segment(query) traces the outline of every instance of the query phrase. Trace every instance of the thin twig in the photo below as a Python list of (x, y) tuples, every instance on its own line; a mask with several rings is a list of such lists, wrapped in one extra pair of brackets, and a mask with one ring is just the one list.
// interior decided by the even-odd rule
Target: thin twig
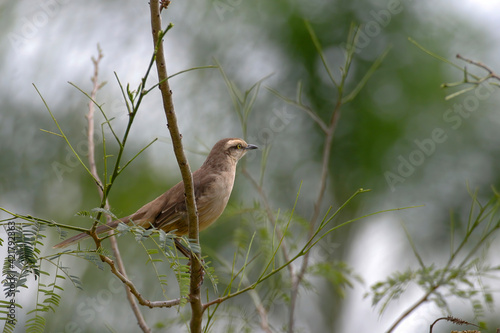
[(454, 317), (450, 316), (446, 316), (448, 317), (441, 317), (437, 319), (430, 325), (430, 329), (429, 333), (433, 333), (433, 329), (435, 324), (440, 321), (443, 320), (445, 320), (453, 323), (457, 325), (469, 325), (474, 326), (480, 328), (480, 326), (474, 324), (466, 321), (459, 318)]
[(100, 254), (100, 258), (109, 265), (112, 273), (116, 276), (129, 288), (131, 292), (138, 300), (139, 304), (153, 308), (171, 307), (176, 306), (180, 304), (180, 298), (166, 301), (150, 301), (146, 299), (139, 293), (134, 284), (121, 273), (119, 271), (116, 267), (113, 260), (106, 256)]
[(327, 133), (328, 129), (328, 128), (324, 121), (317, 115), (314, 112), (311, 108), (306, 105), (303, 104), (300, 99), (301, 98), (300, 93), (298, 95), (296, 100), (289, 98), (286, 97), (273, 88), (267, 87), (266, 87), (269, 91), (277, 96), (283, 100), (287, 103), (291, 105), (293, 105), (304, 111), (321, 129), (324, 133)]
[(457, 58), (462, 60), (466, 62), (481, 68), (487, 71), (489, 75), (487, 76), (490, 78), (494, 78), (500, 81), (500, 76), (497, 75), (494, 71), (484, 64), (480, 62), (469, 59), (464, 57), (459, 54), (457, 54), (456, 57)]
[[(181, 300), (180, 298), (175, 299), (166, 301), (150, 301), (144, 298), (139, 292), (133, 283), (123, 274), (117, 268), (113, 260), (101, 253), (98, 254), (101, 260), (109, 265), (111, 272), (127, 286), (132, 294), (133, 294), (141, 305), (146, 306), (150, 308), (156, 308), (171, 307), (176, 306), (180, 304)], [(96, 248), (100, 249), (102, 240), (95, 232), (90, 232), (90, 235), (93, 239), (96, 245)]]
[[(262, 201), (264, 205), (267, 216), (273, 227), (276, 231), (276, 235), (278, 239), (282, 239), (283, 235), (280, 229), (277, 225), (277, 222), (270, 206), (269, 201), (265, 192), (261, 185), (249, 174), (245, 168), (241, 171), (249, 180), (255, 188), (261, 197)], [(261, 328), (266, 332), (271, 332), (269, 327), (269, 323), (267, 311), (261, 302), (259, 297), (256, 304), (256, 309), (259, 315)], [(284, 241), (281, 246), (283, 257), (286, 262), (290, 262), (290, 258), (288, 249)], [(290, 276), (294, 276), (294, 272), (293, 265), (291, 264), (287, 266), (289, 271)]]
[(413, 305), (402, 314), (398, 318), (391, 326), (387, 331), (386, 333), (390, 333), (393, 332), (396, 327), (408, 316), (416, 309), (422, 304), (428, 301), (428, 299), (432, 294), (435, 290), (439, 288), (439, 285), (437, 285), (432, 288)]
[[(160, 11), (160, 4), (158, 0), (151, 0), (150, 4), (151, 22), (153, 41), (155, 47), (156, 63), (158, 76), (159, 86), (162, 96), (164, 110), (167, 118), (169, 132), (172, 140), (175, 156), (181, 172), (185, 190), (186, 202), (188, 217), (188, 236), (191, 241), (199, 245), (199, 233), (198, 218), (196, 206), (193, 181), (191, 172), (188, 161), (184, 153), (181, 137), (177, 123), (177, 118), (174, 109), (172, 94), (169, 85), (162, 39), (166, 32), (173, 25), (169, 25), (166, 31), (162, 31)], [(197, 253), (191, 261), (190, 300), (192, 313), (190, 327), (192, 333), (201, 333), (203, 309), (201, 299), (201, 290), (200, 288), (202, 275), (201, 253)]]
[[(310, 252), (314, 245), (331, 232), (347, 225), (368, 217), (392, 211), (398, 211), (403, 209), (416, 208), (416, 206), (412, 206), (408, 207), (404, 207), (379, 211), (355, 218), (334, 226), (329, 229), (315, 242), (311, 244), (312, 240), (310, 240), (305, 244), (302, 247), (294, 256), (280, 266), (268, 272), (268, 270), (274, 260), (274, 257), (282, 244), (281, 240), (271, 259), (269, 261), (267, 265), (263, 270), (261, 275), (257, 278), (255, 282), (248, 286), (233, 293), (229, 290), (227, 294), (204, 304), (203, 307), (206, 309), (213, 305), (222, 303), (227, 300), (242, 294), (250, 290), (255, 289), (258, 285), (272, 276), (278, 273), (287, 267), (293, 262), (299, 258)], [(359, 189), (342, 205), (336, 213), (331, 216), (318, 226), (318, 229), (313, 236), (316, 237), (326, 226), (326, 225), (332, 221), (340, 210), (346, 206), (358, 195), (367, 191), (368, 190)], [(297, 198), (291, 213), (290, 222), (293, 215), (298, 199)]]
[[(336, 126), (339, 120), (342, 94), (340, 95), (332, 116), (324, 142), (321, 177), (320, 180), (320, 188), (318, 192), (318, 196), (314, 204), (313, 214), (309, 222), (308, 240), (313, 236), (318, 218), (321, 211), (321, 207), (326, 189), (327, 180), (329, 169), (329, 164), (332, 144)], [(309, 265), (309, 251), (304, 256), (302, 263), (298, 272), (295, 276), (291, 275), (292, 280), (291, 297), (289, 320), (289, 332), (293, 333), (294, 329), (295, 316), (295, 312), (299, 288)]]
[[(96, 99), (96, 94), (101, 86), (98, 81), (99, 71), (99, 64), (103, 57), (102, 51), (98, 45), (98, 54), (97, 58), (91, 58), (94, 66), (94, 73), (91, 79), (94, 86), (90, 95), (91, 99), (89, 102), (87, 118), (88, 122), (88, 129), (87, 136), (89, 151), (88, 156), (89, 164), (89, 168), (93, 176), (99, 183), (97, 187), (101, 201), (104, 195), (103, 190), (103, 186), (97, 171), (95, 160), (94, 125), (94, 102)], [(148, 333), (151, 331), (146, 322), (129, 287), (126, 284), (124, 285), (127, 297), (133, 312), (137, 319), (139, 326), (143, 332)], [(118, 246), (117, 241), (112, 232), (110, 239), (111, 246), (118, 268), (118, 270), (125, 280), (129, 280), (128, 279)], [(109, 211), (110, 207), (107, 197), (105, 203), (105, 209)], [(107, 222), (112, 222), (112, 218), (110, 215), (106, 215)]]
[[(441, 271), (442, 271), (440, 278), (435, 284), (431, 285), (428, 291), (412, 306), (398, 317), (394, 323), (391, 326), (387, 332), (388, 333), (392, 332), (399, 324), (422, 304), (428, 301), (429, 297), (439, 288), (449, 283), (450, 277), (446, 277), (446, 275), (450, 270), (455, 260), (460, 257), (459, 255), (462, 249), (467, 245), (471, 235), (479, 226), (481, 221), (492, 213), (492, 212), (487, 213), (487, 209), (491, 203), (496, 205), (497, 199), (495, 196), (486, 206), (480, 208), (476, 219), (472, 219), (472, 213), (475, 207), (477, 193), (473, 193), (473, 203), (470, 209), (469, 224), (465, 237), (451, 254), (449, 260)], [(494, 227), (483, 235), (478, 241), (476, 245), (472, 247), (469, 253), (462, 260), (457, 267), (459, 270), (463, 270), (463, 268), (471, 258), (474, 253), (478, 250), (497, 229), (497, 227)]]
[(28, 221), (31, 221), (46, 225), (63, 229), (73, 230), (78, 232), (89, 233), (88, 229), (75, 226), (58, 223), (50, 220), (43, 219), (29, 215), (24, 215), (15, 213), (8, 210), (4, 208), (0, 207), (0, 210), (5, 212), (5, 213), (9, 214), (13, 217)]
[(94, 130), (94, 105), (93, 100), (95, 100), (98, 91), (100, 87), (98, 82), (99, 68), (99, 64), (103, 57), (102, 51), (98, 44), (98, 54), (97, 58), (92, 57), (92, 61), (94, 68), (94, 72), (91, 78), (93, 88), (90, 95), (91, 99), (89, 102), (88, 109), (87, 119), (88, 123), (87, 135), (88, 145), (88, 152), (89, 168), (91, 172), (95, 179), (99, 182), (98, 186), (98, 190), (102, 200), (102, 182), (99, 177), (97, 171), (95, 160)]
[[(313, 29), (307, 21), (305, 21), (306, 27), (321, 58), (325, 69), (329, 75), (337, 91), (337, 101), (332, 113), (329, 123), (325, 132), (326, 135), (323, 144), (322, 163), (320, 181), (320, 186), (316, 200), (314, 204), (313, 213), (309, 223), (308, 239), (311, 239), (315, 233), (315, 227), (321, 211), (321, 207), (326, 190), (328, 174), (330, 171), (330, 158), (335, 131), (341, 115), (340, 110), (343, 104), (344, 88), (348, 72), (353, 59), (353, 54), (354, 46), (357, 40), (357, 32), (354, 32), (352, 26), (348, 38), (348, 42), (352, 42), (353, 46), (347, 54), (344, 68), (340, 70), (342, 74), (340, 82), (335, 81), (328, 64), (325, 59), (322, 49)], [(295, 313), (296, 305), (300, 286), (309, 265), (310, 252), (307, 252), (304, 256), (301, 266), (296, 276), (291, 276), (292, 281), (288, 333), (294, 333)]]
[[(276, 235), (278, 239), (281, 239), (283, 235), (280, 229), (276, 226), (276, 222), (277, 223), (271, 208), (266, 194), (264, 190), (247, 171), (246, 169), (242, 169), (242, 173), (246, 176), (255, 188), (262, 199), (267, 216), (272, 225), (276, 230)], [(290, 261), (289, 252), (285, 243), (281, 244), (282, 249), (282, 253), (285, 261)], [(289, 267), (290, 275), (294, 275), (293, 271), (293, 267), (291, 264)]]
[[(267, 311), (260, 300), (260, 298), (259, 298), (255, 300), (257, 302), (256, 305), (257, 312), (259, 313), (260, 321), (260, 325), (263, 331), (267, 333), (272, 333), (272, 331), (270, 327), (269, 326), (268, 316)], [(253, 290), (254, 291), (250, 291), (250, 292), (252, 296), (252, 292), (258, 297), (258, 295), (257, 291)]]

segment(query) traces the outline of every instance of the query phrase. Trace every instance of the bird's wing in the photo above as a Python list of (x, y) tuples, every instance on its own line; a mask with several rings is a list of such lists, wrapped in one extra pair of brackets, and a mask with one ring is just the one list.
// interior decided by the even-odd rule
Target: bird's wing
[(162, 196), (161, 209), (155, 217), (152, 224), (155, 228), (160, 229), (166, 232), (176, 231), (174, 232), (179, 235), (183, 235), (187, 233), (187, 229), (186, 214), (187, 216), (184, 194), (184, 186), (182, 181), (170, 189)]
[(187, 214), (186, 209), (185, 203), (179, 203), (169, 207), (161, 212), (158, 216), (153, 224), (154, 228), (161, 229), (166, 232), (173, 232), (178, 235), (182, 235), (187, 234), (188, 230), (186, 219)]
[[(168, 200), (163, 207), (161, 211), (157, 216), (153, 224), (155, 228), (161, 229), (167, 232), (174, 231), (178, 235), (184, 235), (188, 233), (188, 224), (187, 209), (185, 199), (183, 182), (180, 182), (168, 191)], [(211, 185), (214, 180), (214, 176), (197, 171), (193, 174), (193, 178), (197, 208), (199, 216), (200, 224), (208, 207), (212, 206), (212, 198), (205, 193), (210, 190)]]

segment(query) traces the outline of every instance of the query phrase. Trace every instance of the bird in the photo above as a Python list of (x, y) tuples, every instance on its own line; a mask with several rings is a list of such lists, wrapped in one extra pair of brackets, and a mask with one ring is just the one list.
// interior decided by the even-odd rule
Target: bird
[[(227, 204), (233, 188), (236, 172), (236, 164), (249, 150), (258, 149), (257, 145), (249, 144), (239, 138), (226, 138), (218, 141), (213, 147), (201, 167), (192, 174), (200, 231), (205, 229), (218, 219), (223, 212)], [(184, 183), (181, 181), (152, 201), (146, 204), (130, 215), (97, 227), (95, 233), (100, 234), (115, 229), (119, 223), (132, 224), (148, 229), (153, 227), (180, 236), (188, 234), (188, 216), (185, 199)], [(63, 248), (79, 242), (84, 239), (90, 237), (87, 233), (80, 233), (54, 246), (54, 248)]]

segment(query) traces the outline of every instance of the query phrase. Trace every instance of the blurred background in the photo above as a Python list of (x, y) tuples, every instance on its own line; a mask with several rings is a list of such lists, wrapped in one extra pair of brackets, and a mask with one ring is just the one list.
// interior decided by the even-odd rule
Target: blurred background
[[(419, 266), (400, 223), (405, 224), (425, 262), (440, 265), (448, 259), (450, 211), (463, 223), (471, 202), (467, 187), (478, 190), (481, 201), (492, 197), (491, 187), (500, 184), (499, 93), (492, 88), (478, 97), (472, 92), (445, 101), (454, 90), (440, 88), (442, 83), (461, 81), (463, 72), (428, 55), (409, 41), (409, 37), (440, 56), (464, 67), (455, 54), (479, 61), (498, 71), (500, 39), (497, 15), (500, 4), (494, 1), (454, 1), (367, 0), (351, 1), (241, 0), (172, 1), (162, 21), (175, 24), (165, 39), (169, 75), (196, 66), (214, 65), (216, 59), (234, 84), (243, 91), (270, 74), (263, 82), (248, 122), (248, 141), (262, 148), (246, 156), (247, 171), (259, 178), (262, 149), (271, 147), (263, 183), (274, 210), (290, 211), (303, 181), (296, 214), (309, 219), (319, 186), (324, 134), (305, 113), (272, 94), (266, 86), (294, 99), (298, 82), (302, 82), (303, 101), (327, 122), (336, 102), (336, 95), (303, 22), (310, 21), (337, 79), (345, 58), (343, 48), (351, 23), (364, 25), (347, 84), (347, 91), (355, 86), (378, 57), (390, 46), (389, 54), (354, 101), (343, 106), (334, 140), (323, 214), (330, 205), (336, 209), (359, 188), (372, 189), (348, 205), (342, 215), (343, 220), (385, 209), (418, 205), (425, 207), (372, 217), (337, 231), (323, 241), (312, 260), (343, 260), (364, 282), (354, 282), (341, 299), (336, 286), (322, 277), (308, 277), (310, 288), (300, 290), (296, 324), (300, 332), (382, 332), (422, 294), (414, 287), (381, 316), (364, 295), (371, 285), (397, 271)], [(91, 91), (92, 61), (99, 44), (103, 52), (99, 78), (107, 83), (99, 92), (97, 98), (120, 134), (125, 130), (127, 115), (115, 73), (123, 83), (137, 88), (150, 60), (152, 49), (148, 3), (139, 1), (71, 1), (67, 0), (0, 1), (0, 206), (15, 212), (81, 226), (87, 226), (89, 221), (74, 214), (100, 205), (95, 185), (74, 159), (62, 139), (39, 130), (57, 131), (33, 85), (37, 87), (72, 143), (82, 155), (86, 150), (86, 118), (88, 99), (67, 82)], [(117, 181), (109, 200), (117, 217), (130, 214), (180, 180), (157, 90), (146, 96), (131, 134), (125, 157), (129, 158), (155, 138), (159, 138)], [(242, 137), (242, 130), (223, 79), (218, 69), (204, 69), (177, 76), (170, 81), (185, 147), (193, 170), (200, 166), (212, 145), (222, 137)], [(63, 259), (73, 274), (82, 276), (85, 291), (78, 291), (67, 282), (57, 314), (47, 316), (47, 332), (104, 332), (106, 324), (121, 332), (138, 331), (119, 282), (111, 275), (82, 260)], [(228, 209), (216, 225), (201, 234), (203, 250), (230, 262), (235, 250), (234, 239), (242, 229), (252, 234), (258, 228), (250, 218), (236, 213), (241, 207), (252, 207), (259, 198), (246, 178), (239, 174)], [(145, 256), (130, 237), (119, 240), (130, 275), (149, 299), (161, 299), (161, 290), (145, 276)], [(259, 333), (258, 316), (247, 295), (228, 301), (218, 327), (239, 329), (237, 318), (250, 317), (245, 328)], [(397, 332), (423, 332), (443, 312), (432, 304), (425, 304), (398, 326)], [(270, 309), (271, 325), (280, 332), (287, 319), (287, 299), (266, 295), (265, 288), (259, 291)], [(148, 323), (158, 328), (178, 324), (183, 311), (154, 309), (144, 311)], [(470, 304), (457, 300), (452, 309), (455, 315), (474, 322)], [(33, 295), (28, 290), (20, 295), (22, 304), (34, 304)], [(484, 313), (492, 327), (500, 325), (496, 312)], [(45, 251), (58, 242), (57, 234), (50, 230)], [(419, 157), (418, 165), (404, 169), (406, 161)], [(481, 75), (485, 72), (468, 65), (468, 69)], [(157, 75), (153, 72), (148, 83), (154, 85)], [(424, 150), (421, 142), (435, 142)], [(493, 254), (499, 244), (491, 243)], [(96, 136), (103, 138), (97, 125)], [(101, 155), (102, 143), (95, 148)], [(451, 330), (444, 324), (442, 332)], [(176, 284), (172, 282), (172, 298)], [(498, 257), (489, 261), (498, 264)]]

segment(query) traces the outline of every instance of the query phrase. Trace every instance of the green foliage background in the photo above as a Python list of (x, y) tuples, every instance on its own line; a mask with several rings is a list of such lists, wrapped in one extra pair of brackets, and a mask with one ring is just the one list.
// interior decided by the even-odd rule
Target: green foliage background
[[(176, 24), (166, 37), (167, 62), (171, 73), (196, 66), (214, 64), (214, 58), (242, 91), (266, 76), (248, 123), (248, 138), (261, 147), (271, 146), (264, 182), (274, 209), (291, 210), (300, 182), (304, 181), (296, 212), (309, 219), (318, 185), (322, 143), (321, 131), (305, 115), (271, 93), (265, 86), (292, 98), (301, 81), (304, 101), (327, 120), (334, 106), (335, 95), (303, 21), (309, 20), (333, 69), (342, 65), (344, 45), (351, 22), (380, 30), (364, 30), (368, 38), (355, 59), (347, 88), (354, 87), (387, 46), (391, 51), (356, 99), (343, 107), (334, 141), (325, 208), (343, 203), (360, 187), (373, 189), (342, 212), (346, 218), (388, 208), (422, 204), (426, 207), (376, 218), (340, 230), (325, 241), (322, 259), (346, 261), (365, 282), (345, 291), (345, 299), (339, 299), (339, 287), (324, 277), (308, 277), (309, 287), (301, 292), (297, 325), (306, 331), (323, 332), (333, 327), (348, 332), (384, 329), (398, 315), (401, 304), (394, 306), (379, 320), (368, 299), (361, 298), (370, 285), (395, 271), (418, 266), (399, 222), (403, 221), (425, 260), (445, 263), (449, 249), (450, 210), (459, 222), (472, 202), (466, 188), (479, 188), (479, 200), (491, 197), (490, 184), (498, 188), (500, 180), (498, 92), (493, 91), (455, 130), (443, 115), (456, 104), (464, 103), (467, 94), (444, 100), (453, 90), (439, 88), (442, 83), (462, 80), (463, 73), (423, 52), (407, 38), (460, 65), (465, 65), (454, 57), (458, 53), (497, 68), (499, 61), (492, 56), (498, 37), (481, 19), (472, 20), (445, 1), (301, 1), (289, 0), (263, 1), (197, 0), (171, 3), (164, 20)], [(82, 226), (88, 221), (73, 214), (78, 211), (91, 209), (100, 203), (93, 183), (82, 170), (73, 165), (63, 141), (38, 130), (55, 128), (31, 84), (35, 83), (74, 144), (84, 142), (86, 98), (65, 82), (69, 81), (90, 91), (91, 59), (99, 42), (105, 56), (99, 76), (108, 83), (97, 95), (118, 128), (128, 120), (113, 72), (135, 87), (149, 61), (152, 48), (147, 2), (131, 1), (46, 1), (39, 4), (27, 0), (0, 4), (0, 101), (0, 205), (15, 211)], [(222, 77), (215, 68), (186, 73), (171, 80), (176, 108), (192, 168), (198, 167), (212, 144), (222, 137), (243, 135)], [(110, 198), (115, 216), (128, 215), (181, 179), (168, 140), (158, 92), (147, 97), (130, 138), (129, 157), (155, 137), (160, 139), (118, 180)], [(122, 332), (136, 326), (118, 282), (92, 265), (67, 260), (75, 275), (82, 274), (85, 294), (67, 285), (58, 312), (46, 319), (49, 332), (94, 332), (108, 325)], [(237, 214), (243, 208), (253, 207), (257, 196), (246, 179), (239, 174), (229, 208), (216, 225), (201, 234), (203, 250), (230, 261), (240, 236), (259, 230), (259, 217)], [(396, 173), (400, 162), (418, 148), (415, 141), (428, 139), (435, 128), (442, 128), (447, 136), (414, 172), (392, 190), (386, 179), (386, 171)], [(123, 238), (119, 241), (132, 278), (141, 276), (146, 258), (132, 239)], [(257, 330), (255, 309), (248, 305), (248, 295), (228, 302), (226, 324), (243, 316)], [(265, 298), (277, 330), (286, 320), (286, 299), (276, 289)], [(146, 319), (160, 327), (177, 321), (178, 313), (156, 309), (146, 312)], [(158, 285), (139, 279), (138, 286), (151, 298), (162, 295)], [(260, 157), (246, 156), (249, 172), (258, 175)], [(441, 311), (429, 306), (423, 316), (430, 324)], [(401, 10), (385, 19), (379, 15), (395, 2)], [(473, 320), (465, 302), (454, 310)], [(70, 167), (58, 178), (54, 162)], [(409, 323), (404, 332), (422, 331), (422, 326)], [(56, 234), (45, 244), (56, 244)], [(284, 126), (274, 127), (277, 116)]]

